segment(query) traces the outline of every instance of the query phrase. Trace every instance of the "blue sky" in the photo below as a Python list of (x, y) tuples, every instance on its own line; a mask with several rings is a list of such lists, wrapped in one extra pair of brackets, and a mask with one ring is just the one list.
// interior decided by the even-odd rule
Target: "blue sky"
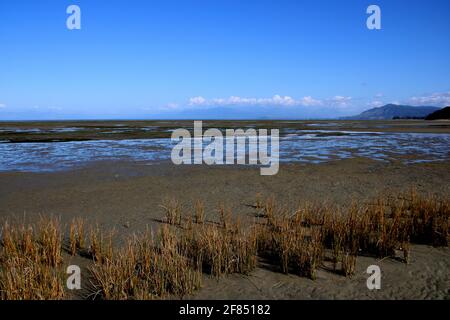
[[(388, 0), (305, 1), (271, 0), (160, 0), (1, 0), (0, 5), (0, 119), (143, 118), (316, 118), (344, 116), (387, 103), (442, 106), (450, 104), (450, 0)], [(366, 26), (366, 9), (371, 4), (380, 5), (382, 15), (382, 30), (369, 30)], [(81, 8), (81, 30), (67, 30), (66, 25), (66, 8), (73, 3)]]

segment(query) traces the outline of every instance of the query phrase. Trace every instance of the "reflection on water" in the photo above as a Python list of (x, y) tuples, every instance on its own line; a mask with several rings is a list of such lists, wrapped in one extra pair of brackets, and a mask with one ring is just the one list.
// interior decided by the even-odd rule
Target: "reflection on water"
[[(436, 161), (449, 159), (450, 153), (450, 134), (410, 133), (391, 133), (313, 130), (290, 130), (280, 138), (280, 162), (317, 163), (334, 160), (355, 157), (365, 157), (382, 161), (399, 160), (405, 163)], [(136, 139), (134, 140), (108, 140), (65, 142), (31, 143), (10, 143), (0, 142), (0, 171), (51, 171), (82, 166), (97, 161), (119, 160), (124, 161), (136, 161), (150, 164), (169, 160), (173, 144), (169, 139)]]

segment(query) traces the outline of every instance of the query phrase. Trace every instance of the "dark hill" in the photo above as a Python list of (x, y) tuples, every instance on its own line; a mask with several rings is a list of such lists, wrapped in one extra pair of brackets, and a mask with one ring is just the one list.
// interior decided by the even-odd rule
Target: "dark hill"
[(403, 119), (422, 119), (426, 117), (430, 114), (440, 109), (436, 107), (422, 106), (411, 106), (403, 105), (387, 104), (387, 105), (380, 107), (370, 109), (365, 111), (358, 115), (344, 118), (342, 119), (351, 120), (380, 120)]
[(450, 119), (450, 106), (444, 108), (434, 112), (428, 115), (425, 119), (428, 120), (448, 119)]

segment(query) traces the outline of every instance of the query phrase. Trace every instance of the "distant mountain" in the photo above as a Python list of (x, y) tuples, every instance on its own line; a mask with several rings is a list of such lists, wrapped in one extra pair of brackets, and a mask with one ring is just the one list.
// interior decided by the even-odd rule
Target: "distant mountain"
[(329, 119), (336, 119), (340, 115), (335, 115), (337, 111), (333, 107), (313, 108), (304, 108), (290, 107), (281, 108), (277, 106), (273, 106), (269, 105), (250, 108), (247, 106), (235, 105), (237, 106), (226, 106), (214, 107), (196, 108), (181, 110), (168, 111), (164, 113), (154, 114), (147, 116), (153, 119), (176, 119), (199, 120), (209, 120), (213, 119), (228, 120), (306, 120)]
[(448, 119), (450, 119), (450, 106), (444, 108), (434, 112), (428, 115), (425, 119), (428, 120)]
[(370, 109), (365, 111), (358, 115), (349, 117), (341, 118), (347, 120), (381, 120), (402, 119), (422, 119), (434, 112), (440, 109), (436, 107), (420, 106), (414, 107), (416, 106), (399, 105), (391, 104), (387, 104), (387, 105), (380, 107)]

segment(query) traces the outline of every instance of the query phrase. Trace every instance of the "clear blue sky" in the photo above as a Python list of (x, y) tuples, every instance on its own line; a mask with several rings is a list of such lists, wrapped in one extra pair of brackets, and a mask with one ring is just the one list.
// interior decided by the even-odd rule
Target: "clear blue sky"
[[(443, 106), (450, 103), (450, 1), (446, 0), (370, 0), (323, 1), (281, 0), (179, 0), (0, 0), (0, 119), (125, 118), (222, 117), (332, 117), (350, 114), (389, 102), (409, 104)], [(366, 26), (366, 9), (371, 4), (379, 4), (382, 14), (382, 30), (368, 30)], [(81, 7), (81, 30), (67, 30), (66, 25), (66, 9), (71, 3)]]

